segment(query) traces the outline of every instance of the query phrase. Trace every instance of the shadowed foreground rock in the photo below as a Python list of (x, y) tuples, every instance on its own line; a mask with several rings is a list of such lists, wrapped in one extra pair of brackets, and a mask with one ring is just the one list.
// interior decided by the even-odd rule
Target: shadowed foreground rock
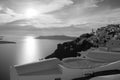
[(120, 70), (107, 70), (105, 71), (101, 71), (90, 74), (86, 74), (86, 76), (84, 77), (76, 78), (71, 80), (88, 80), (95, 77), (108, 75), (120, 74)]

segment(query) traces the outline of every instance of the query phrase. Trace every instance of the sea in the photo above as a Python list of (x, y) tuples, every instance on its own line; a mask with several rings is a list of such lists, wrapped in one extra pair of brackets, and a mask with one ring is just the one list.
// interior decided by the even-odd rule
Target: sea
[(9, 41), (13, 41), (17, 43), (15, 44), (9, 44), (11, 43), (5, 44), (0, 44), (0, 80), (10, 80), (10, 67), (15, 65), (19, 65), (23, 64), (30, 63), (37, 61), (49, 55), (54, 52), (57, 48), (57, 44), (62, 43), (67, 41), (69, 40), (58, 40), (42, 39), (36, 39), (32, 36), (27, 36), (23, 37), (6, 37), (2, 40)]

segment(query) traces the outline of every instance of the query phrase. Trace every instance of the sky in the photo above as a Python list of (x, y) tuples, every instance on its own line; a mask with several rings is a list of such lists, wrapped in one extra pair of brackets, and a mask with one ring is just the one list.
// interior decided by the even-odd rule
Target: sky
[[(30, 31), (34, 32), (35, 31), (39, 32), (39, 30), (50, 29), (50, 30), (54, 28), (55, 28), (55, 30), (62, 28), (64, 29), (65, 27), (68, 28), (68, 27), (73, 28), (78, 28), (86, 30), (86, 31), (91, 29), (92, 28), (97, 28), (97, 27), (109, 24), (119, 24), (120, 22), (120, 0), (0, 0), (0, 34), (2, 33), (6, 33), (12, 31), (19, 33), (23, 32), (26, 33)], [(72, 30), (71, 28), (70, 30)]]

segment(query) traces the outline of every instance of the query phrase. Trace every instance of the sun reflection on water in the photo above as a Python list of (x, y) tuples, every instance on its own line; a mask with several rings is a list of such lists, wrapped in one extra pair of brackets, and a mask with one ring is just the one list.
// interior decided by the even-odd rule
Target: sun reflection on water
[(29, 63), (34, 61), (38, 60), (38, 56), (39, 58), (38, 53), (38, 48), (36, 40), (33, 38), (35, 37), (29, 36), (24, 39), (24, 44), (23, 45), (21, 59), (23, 60), (20, 60), (19, 64)]

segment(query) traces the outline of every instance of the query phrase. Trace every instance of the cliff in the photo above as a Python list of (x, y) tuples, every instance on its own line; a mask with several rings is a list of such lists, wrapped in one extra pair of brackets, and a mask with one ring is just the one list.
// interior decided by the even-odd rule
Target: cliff
[(85, 51), (91, 48), (92, 47), (106, 46), (106, 42), (107, 42), (112, 39), (116, 39), (120, 40), (120, 24), (111, 24), (109, 25), (104, 27), (98, 28), (95, 32), (87, 33), (83, 34), (74, 40), (73, 41), (65, 42), (61, 44), (59, 44), (57, 45), (57, 49), (50, 55), (44, 58), (46, 58), (46, 59), (55, 57), (61, 60), (64, 58), (68, 57), (72, 57), (81, 56), (77, 54), (78, 52)]

